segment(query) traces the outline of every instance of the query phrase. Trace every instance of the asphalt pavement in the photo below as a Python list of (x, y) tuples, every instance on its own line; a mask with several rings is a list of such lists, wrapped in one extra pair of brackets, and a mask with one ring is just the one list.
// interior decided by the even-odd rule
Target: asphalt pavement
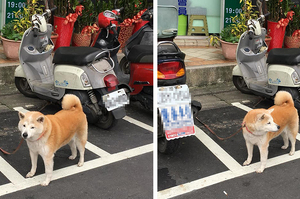
[[(195, 120), (195, 125), (196, 135), (181, 139), (180, 147), (176, 152), (170, 155), (158, 154), (158, 199), (173, 198), (183, 199), (202, 198), (210, 199), (231, 198), (247, 198), (251, 199), (255, 198), (264, 199), (272, 198), (276, 199), (285, 198), (299, 198), (299, 191), (298, 187), (299, 183), (300, 175), (297, 171), (300, 160), (300, 140), (298, 134), (296, 145), (296, 153), (292, 156), (288, 155), (290, 148), (282, 150), (283, 141), (281, 136), (272, 140), (269, 147), (269, 154), (265, 171), (261, 175), (255, 172), (259, 166), (260, 156), (258, 148), (254, 147), (253, 159), (251, 164), (247, 167), (242, 165), (247, 157), (247, 152), (245, 142), (241, 132), (230, 138), (225, 140), (220, 140), (197, 120)], [(198, 113), (197, 118), (208, 126), (220, 137), (225, 138), (235, 133), (240, 128), (244, 117), (248, 111), (254, 108), (268, 108), (274, 104), (272, 100), (263, 99), (257, 96), (243, 94), (236, 90), (231, 82), (208, 87), (192, 88), (192, 98), (200, 101), (204, 108)]]
[[(77, 167), (78, 157), (74, 160), (69, 160), (70, 150), (68, 146), (63, 147), (56, 152), (54, 160), (54, 166), (53, 179), (47, 188), (39, 185), (45, 178), (44, 164), (40, 157), (38, 161), (37, 172), (34, 178), (26, 179), (25, 177), (31, 166), (29, 152), (25, 141), (17, 153), (9, 155), (0, 154), (0, 197), (5, 198), (111, 198), (153, 198), (153, 133), (152, 112), (146, 110), (137, 102), (133, 102), (128, 106), (126, 106), (126, 117), (118, 121), (117, 125), (108, 130), (103, 130), (89, 123), (88, 142), (86, 146), (85, 163), (83, 167)], [(7, 84), (5, 85), (0, 85), (0, 147), (10, 152), (16, 148), (21, 138), (17, 127), (19, 119), (17, 112), (13, 108), (21, 107), (27, 110), (31, 110), (40, 111), (45, 114), (53, 114), (61, 109), (59, 105), (55, 104), (49, 104), (45, 101), (37, 98), (28, 98), (19, 93), (13, 84)]]

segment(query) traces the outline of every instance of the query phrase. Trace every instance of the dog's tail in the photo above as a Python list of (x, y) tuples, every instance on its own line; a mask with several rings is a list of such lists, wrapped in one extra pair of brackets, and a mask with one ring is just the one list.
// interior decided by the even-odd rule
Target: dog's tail
[(274, 104), (277, 105), (281, 105), (286, 104), (294, 106), (294, 102), (292, 97), (290, 93), (286, 91), (281, 91), (277, 92), (277, 93), (274, 99)]
[(78, 110), (82, 111), (83, 110), (82, 107), (81, 103), (78, 97), (72, 94), (67, 94), (63, 97), (62, 104), (62, 109), (65, 110), (70, 110), (75, 109), (73, 110)]

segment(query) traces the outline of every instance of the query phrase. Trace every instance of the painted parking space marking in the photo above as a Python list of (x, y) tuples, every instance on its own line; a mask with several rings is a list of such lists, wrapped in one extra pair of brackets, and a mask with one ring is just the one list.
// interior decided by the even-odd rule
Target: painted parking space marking
[[(153, 144), (148, 144), (131, 149), (124, 151), (112, 154), (109, 153), (95, 145), (87, 141), (86, 149), (101, 157), (88, 161), (87, 160), (81, 168), (76, 165), (69, 166), (59, 169), (53, 171), (53, 176), (51, 181), (53, 181), (73, 175), (110, 164), (138, 156), (148, 153), (153, 152)], [(44, 181), (45, 177), (45, 173), (29, 178), (24, 177), (6, 161), (0, 156), (0, 172), (11, 182), (0, 186), (0, 196), (1, 196), (15, 192), (39, 185)], [(126, 120), (130, 120), (133, 124), (141, 127), (152, 132), (153, 128), (139, 121), (126, 116)], [(17, 107), (13, 109), (25, 113), (29, 111), (21, 107)]]
[[(114, 154), (101, 158), (94, 159), (84, 163), (85, 164), (81, 167), (76, 166), (78, 165), (74, 165), (53, 171), (53, 173), (52, 182), (59, 179), (80, 173), (86, 171), (96, 168), (100, 167), (120, 161), (137, 156), (147, 153), (149, 153), (153, 151), (153, 144), (149, 144), (144, 146), (143, 146), (132, 149)], [(0, 196), (18, 191), (35, 186), (41, 184), (41, 182), (43, 182), (45, 178), (45, 174), (40, 174), (42, 175), (35, 176), (31, 178), (24, 178), (17, 181), (16, 179), (14, 183), (10, 183), (0, 186)]]
[(20, 173), (16, 170), (7, 162), (0, 156), (0, 172), (6, 176), (6, 178), (14, 184), (16, 184), (16, 183), (21, 181), (25, 179)]
[(221, 162), (226, 165), (228, 169), (232, 171), (236, 170), (241, 169), (242, 166), (232, 157), (222, 148), (212, 139), (203, 131), (199, 128), (200, 127), (195, 126), (195, 130), (196, 132), (195, 136), (214, 154)]
[[(257, 168), (259, 168), (261, 162), (252, 163), (247, 166), (242, 166), (223, 149), (209, 137), (206, 133), (196, 126), (195, 125), (196, 133), (196, 137), (217, 157), (229, 170), (212, 175), (202, 178), (183, 184), (179, 185), (163, 190), (159, 191), (157, 194), (157, 198), (160, 199), (172, 198), (178, 196), (197, 190), (219, 183), (249, 174), (255, 172)], [(281, 155), (267, 160), (266, 168), (268, 168), (289, 162), (295, 160), (300, 159), (300, 150), (297, 150), (293, 156), (291, 156), (288, 154)], [(232, 103), (232, 105), (246, 111), (252, 110), (251, 108), (239, 103)], [(297, 139), (300, 140), (300, 136), (298, 132)]]
[(132, 118), (128, 116), (126, 116), (122, 119), (136, 125), (147, 130), (151, 132), (153, 132), (153, 127), (137, 120)]

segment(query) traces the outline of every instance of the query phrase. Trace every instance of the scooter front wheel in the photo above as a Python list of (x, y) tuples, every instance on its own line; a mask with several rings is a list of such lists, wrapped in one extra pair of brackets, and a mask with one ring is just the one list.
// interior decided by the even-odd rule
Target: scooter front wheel
[(178, 139), (171, 140), (169, 141), (164, 137), (158, 139), (158, 149), (160, 153), (167, 154), (171, 154), (177, 151), (179, 147), (180, 143), (180, 140)]
[(20, 77), (15, 77), (15, 84), (17, 88), (24, 96), (32, 98), (36, 98), (36, 95), (32, 91), (30, 87), (26, 78)]
[(245, 82), (243, 77), (241, 76), (233, 76), (233, 83), (236, 88), (241, 92), (245, 94), (252, 94), (251, 90), (249, 89), (248, 88), (246, 82)]
[(99, 120), (94, 124), (100, 128), (101, 128), (106, 130), (111, 128), (116, 125), (118, 120), (117, 121), (111, 111), (107, 111), (106, 109), (101, 111), (103, 112), (102, 113), (100, 117), (99, 116)]

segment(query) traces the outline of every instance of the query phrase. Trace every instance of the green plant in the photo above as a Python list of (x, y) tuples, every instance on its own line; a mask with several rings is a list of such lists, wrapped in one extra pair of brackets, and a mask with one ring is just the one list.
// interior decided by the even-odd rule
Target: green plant
[(31, 24), (31, 19), (32, 15), (37, 14), (42, 14), (43, 12), (43, 5), (39, 5), (37, 1), (35, 0), (31, 0), (33, 1), (28, 1), (26, 7), (25, 6), (23, 10), (20, 10), (16, 12), (14, 12), (16, 19), (4, 25), (3, 29), (1, 30), (2, 34), (3, 37), (8, 39), (15, 40), (21, 40), (24, 33), (27, 29), (31, 27), (32, 23)]
[(240, 0), (240, 3), (242, 3), (242, 12), (232, 18), (233, 23), (226, 27), (222, 30), (220, 35), (222, 40), (233, 43), (238, 43), (240, 37), (246, 30), (247, 32), (247, 24), (248, 20), (257, 18), (258, 11), (254, 11), (254, 7), (251, 0)]
[(220, 38), (216, 35), (211, 35), (207, 38), (208, 42), (208, 46), (213, 46), (217, 48), (220, 47)]
[(268, 12), (270, 12), (270, 15), (268, 16), (268, 20), (276, 22), (280, 20), (281, 18), (285, 18), (285, 17), (287, 13), (293, 5), (294, 4), (290, 1), (292, 0), (270, 0), (268, 1), (267, 2)]
[(55, 15), (59, 17), (65, 17), (70, 14), (75, 12), (76, 6), (79, 5), (79, 1), (77, 0), (54, 0), (54, 6), (58, 7), (57, 8), (55, 11)]
[(292, 8), (291, 10), (295, 13), (293, 18), (289, 23), (286, 29), (286, 35), (288, 36), (292, 36), (295, 31), (300, 30), (300, 8), (299, 4), (295, 4)]
[(5, 24), (1, 30), (2, 37), (12, 40), (13, 40), (17, 41), (22, 39), (22, 35), (14, 30), (14, 27), (16, 23), (13, 21), (11, 21), (6, 24)]
[[(96, 8), (91, 0), (84, 0), (81, 5), (84, 7), (82, 11), (82, 15), (78, 18), (74, 25), (75, 31), (76, 33), (80, 33), (83, 29), (84, 27), (88, 26), (92, 26), (93, 23), (95, 23), (97, 14), (94, 8)], [(101, 2), (103, 1), (99, 1), (97, 2)]]

